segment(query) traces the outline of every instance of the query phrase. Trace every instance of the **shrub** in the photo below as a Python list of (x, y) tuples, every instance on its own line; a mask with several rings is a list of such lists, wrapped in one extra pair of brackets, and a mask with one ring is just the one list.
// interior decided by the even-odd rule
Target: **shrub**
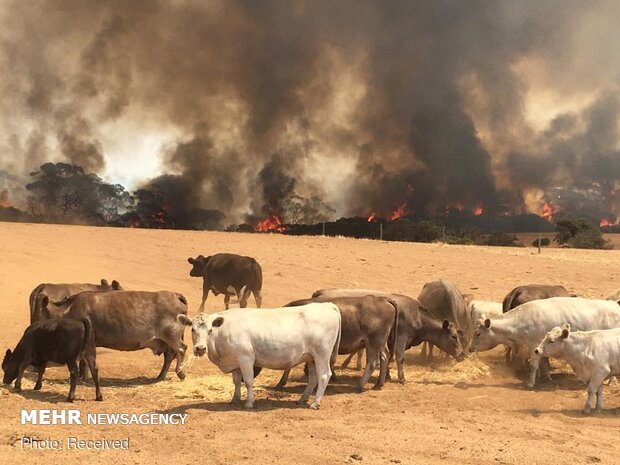
[(603, 238), (601, 231), (597, 229), (592, 229), (579, 232), (579, 233), (568, 241), (568, 245), (575, 248), (584, 249), (610, 249), (614, 247), (611, 242)]
[(437, 240), (441, 235), (439, 228), (433, 223), (429, 221), (423, 221), (413, 222), (407, 219), (398, 219), (400, 220), (393, 221), (385, 225), (383, 233), (384, 240), (399, 241), (424, 242), (431, 242)]
[[(550, 240), (548, 237), (543, 237), (542, 239), (541, 237), (540, 243), (541, 247), (547, 247), (549, 246), (551, 241)], [(538, 239), (536, 239), (532, 242), (532, 246), (534, 247), (538, 247)]]
[(483, 240), (481, 245), (498, 246), (518, 246), (517, 237), (513, 234), (509, 234), (500, 232), (491, 234)]
[(612, 247), (609, 241), (605, 240), (599, 227), (594, 225), (585, 219), (568, 219), (557, 222), (557, 231), (555, 239), (560, 245), (564, 244), (570, 247), (585, 249), (611, 249)]

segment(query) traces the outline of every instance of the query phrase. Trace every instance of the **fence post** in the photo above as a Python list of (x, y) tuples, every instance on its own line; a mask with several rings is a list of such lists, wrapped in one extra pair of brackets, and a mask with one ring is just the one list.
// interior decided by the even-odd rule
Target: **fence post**
[(380, 223), (380, 240), (383, 240), (383, 223)]
[(538, 238), (538, 254), (541, 254), (541, 235), (539, 231)]
[(325, 223), (323, 220), (322, 225), (322, 235), (325, 236)]

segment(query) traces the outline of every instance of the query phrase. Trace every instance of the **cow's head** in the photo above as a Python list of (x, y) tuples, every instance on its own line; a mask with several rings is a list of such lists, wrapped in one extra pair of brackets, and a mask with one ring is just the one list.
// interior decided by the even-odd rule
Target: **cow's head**
[(495, 341), (494, 332), (492, 326), (492, 321), (488, 318), (482, 318), (478, 320), (478, 325), (474, 332), (469, 349), (470, 352), (487, 351), (497, 346), (498, 342)]
[(193, 266), (190, 271), (189, 275), (193, 277), (203, 277), (204, 275), (205, 268), (208, 262), (209, 257), (204, 257), (203, 255), (199, 255), (195, 258), (188, 258), (188, 262)]
[(4, 384), (9, 384), (13, 382), (17, 377), (19, 364), (17, 362), (14, 358), (14, 354), (12, 353), (10, 349), (7, 349), (5, 356), (2, 363), (2, 368), (4, 373), (3, 380)]
[(443, 320), (441, 335), (438, 340), (434, 342), (440, 349), (449, 354), (461, 362), (464, 358), (464, 354), (463, 347), (461, 343), (461, 340), (463, 336), (462, 331), (457, 329), (454, 323), (452, 323), (447, 320)]
[(560, 327), (556, 327), (547, 333), (539, 345), (533, 352), (537, 355), (547, 357), (555, 355), (562, 351), (565, 340), (570, 336), (570, 325), (567, 323)]
[(207, 353), (209, 340), (214, 329), (216, 329), (222, 326), (224, 322), (224, 317), (214, 314), (209, 315), (202, 313), (191, 319), (186, 314), (179, 314), (176, 319), (182, 324), (191, 327), (194, 350), (195, 355), (200, 357), (205, 355)]

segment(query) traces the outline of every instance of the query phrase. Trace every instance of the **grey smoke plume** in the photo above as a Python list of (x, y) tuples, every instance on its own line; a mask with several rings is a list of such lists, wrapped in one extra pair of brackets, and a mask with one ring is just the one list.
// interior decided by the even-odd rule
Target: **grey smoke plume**
[[(620, 3), (613, 1), (440, 1), (390, 2), (371, 0), (328, 2), (294, 1), (127, 1), (61, 0), (52, 2), (3, 0), (0, 40), (2, 72), (0, 79), (0, 168), (21, 176), (47, 160), (64, 160), (100, 173), (105, 167), (110, 125), (135, 128), (117, 138), (139, 134), (142, 123), (156, 128), (176, 141), (147, 156), (161, 157), (162, 171), (184, 185), (183, 196), (193, 207), (225, 211), (230, 222), (278, 210), (294, 196), (319, 197), (342, 214), (389, 213), (405, 203), (409, 212), (425, 215), (459, 204), (492, 212), (537, 210), (548, 187), (588, 189), (594, 182), (608, 193), (620, 188), (620, 163), (618, 134), (620, 57), (610, 44), (620, 42)], [(618, 202), (611, 193), (605, 201), (610, 214), (619, 215)]]

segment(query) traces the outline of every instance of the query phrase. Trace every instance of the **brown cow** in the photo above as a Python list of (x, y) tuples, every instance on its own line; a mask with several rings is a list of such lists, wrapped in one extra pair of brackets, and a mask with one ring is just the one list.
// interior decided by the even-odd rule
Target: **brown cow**
[(570, 297), (571, 295), (565, 287), (560, 285), (530, 284), (526, 285), (518, 286), (508, 293), (503, 300), (502, 306), (503, 314), (521, 305), (530, 301), (545, 299), (553, 297)]
[(112, 280), (111, 286), (106, 279), (101, 279), (100, 284), (80, 283), (59, 283), (55, 284), (49, 283), (39, 284), (31, 293), (29, 298), (30, 310), (30, 323), (34, 323), (42, 318), (42, 301), (45, 296), (52, 302), (59, 302), (66, 298), (84, 291), (100, 291), (123, 290), (118, 281)]
[(188, 258), (188, 262), (194, 267), (190, 270), (190, 277), (203, 277), (203, 294), (199, 312), (203, 311), (210, 290), (216, 296), (221, 293), (225, 295), (225, 308), (229, 308), (231, 296), (236, 295), (241, 308), (246, 308), (249, 295), (253, 294), (257, 307), (262, 307), (262, 269), (260, 265), (254, 258), (227, 253), (221, 253), (206, 257), (200, 255), (195, 258)]
[[(187, 314), (187, 302), (184, 296), (178, 293), (166, 291), (151, 292), (141, 291), (119, 291), (115, 292), (82, 292), (54, 305), (62, 310), (62, 316), (76, 319), (87, 318), (94, 328), (97, 347), (103, 347), (124, 351), (132, 351), (150, 348), (156, 356), (164, 353), (164, 363), (156, 381), (164, 379), (173, 360), (177, 359), (176, 372), (181, 380), (185, 377), (181, 369), (187, 347), (182, 341), (184, 326), (176, 320), (178, 314)], [(44, 298), (44, 309), (49, 315), (48, 299)]]
[(458, 360), (462, 360), (464, 355), (455, 326), (446, 320), (439, 321), (429, 315), (427, 310), (416, 300), (406, 295), (389, 293), (368, 289), (339, 289), (321, 289), (313, 293), (313, 298), (329, 299), (339, 297), (360, 297), (366, 295), (372, 295), (391, 299), (396, 303), (398, 311), (398, 323), (395, 338), (391, 339), (388, 344), (390, 350), (389, 361), (395, 354), (397, 366), (399, 382), (405, 384), (405, 379), (403, 367), (405, 351), (426, 341), (435, 345)]
[[(286, 307), (303, 305), (314, 302), (331, 302), (339, 307), (341, 315), (341, 338), (338, 354), (345, 354), (354, 353), (363, 348), (367, 350), (367, 361), (365, 371), (360, 380), (357, 390), (362, 391), (378, 364), (380, 365), (380, 372), (379, 377), (375, 384), (373, 389), (381, 389), (384, 383), (387, 372), (388, 356), (386, 348), (390, 334), (396, 334), (398, 320), (396, 303), (392, 299), (368, 295), (364, 297), (342, 297), (326, 299), (321, 298), (307, 299), (290, 302)], [(280, 387), (286, 384), (290, 370), (286, 370), (278, 384)]]

